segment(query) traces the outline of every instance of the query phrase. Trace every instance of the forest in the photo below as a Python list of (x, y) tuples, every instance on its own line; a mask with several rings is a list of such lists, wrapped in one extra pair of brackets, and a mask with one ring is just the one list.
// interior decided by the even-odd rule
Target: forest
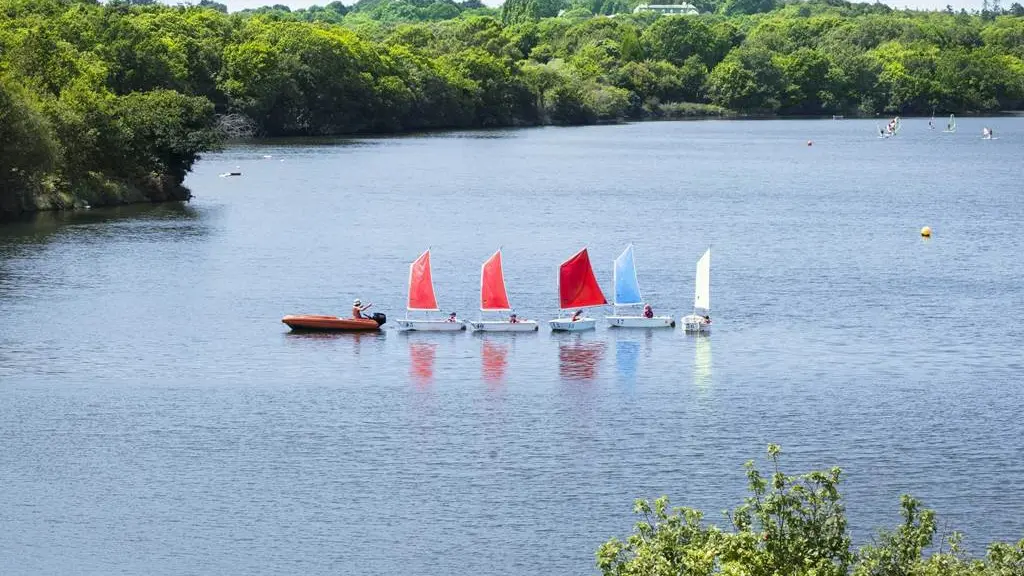
[(902, 11), (884, 5), (828, 0), (693, 0), (700, 15), (669, 16), (633, 11), (639, 0), (508, 0), (499, 10), (475, 0), (360, 0), (350, 6), (337, 2), (298, 11), (279, 5), (229, 14), (223, 4), (208, 0), (192, 5), (169, 6), (145, 0), (0, 0), (0, 217), (38, 209), (189, 198), (181, 182), (201, 154), (231, 138), (386, 133), (425, 130), (556, 124), (563, 125), (715, 115), (830, 115), (865, 116), (996, 112), (1024, 108), (1024, 9), (1016, 2), (1008, 8), (987, 1), (977, 13)]

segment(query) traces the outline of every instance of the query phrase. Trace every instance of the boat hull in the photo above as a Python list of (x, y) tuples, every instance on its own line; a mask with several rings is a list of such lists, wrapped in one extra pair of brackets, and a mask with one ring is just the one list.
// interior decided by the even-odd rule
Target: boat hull
[(681, 319), (685, 333), (700, 334), (710, 334), (712, 325), (701, 316), (695, 315), (689, 315)]
[(393, 321), (399, 330), (410, 331), (449, 332), (456, 331), (460, 331), (466, 328), (462, 322), (450, 322), (446, 320), (419, 320), (404, 319)]
[(552, 331), (556, 331), (575, 332), (595, 329), (596, 325), (596, 320), (592, 318), (588, 318), (584, 317), (574, 322), (571, 318), (561, 318), (548, 321)]
[(504, 321), (463, 321), (467, 328), (472, 331), (499, 332), (529, 332), (538, 331), (539, 327), (536, 321), (525, 320), (515, 323)]
[(610, 326), (620, 328), (638, 328), (642, 329), (659, 328), (671, 328), (675, 326), (675, 320), (671, 317), (664, 316), (648, 318), (643, 316), (622, 316), (615, 315), (606, 317)]
[(335, 316), (319, 315), (288, 315), (282, 318), (282, 322), (289, 326), (293, 330), (306, 330), (347, 332), (366, 331), (376, 331), (380, 329), (380, 324), (371, 319), (341, 318)]

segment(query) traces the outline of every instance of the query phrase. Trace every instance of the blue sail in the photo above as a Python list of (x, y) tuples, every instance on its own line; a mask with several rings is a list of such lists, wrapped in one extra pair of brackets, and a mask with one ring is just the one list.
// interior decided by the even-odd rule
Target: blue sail
[(632, 243), (625, 250), (614, 262), (614, 305), (634, 305), (643, 303), (636, 274)]

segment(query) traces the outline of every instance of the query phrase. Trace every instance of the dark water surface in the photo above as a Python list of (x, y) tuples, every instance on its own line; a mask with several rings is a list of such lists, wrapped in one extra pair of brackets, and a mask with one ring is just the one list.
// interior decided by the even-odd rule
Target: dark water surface
[[(701, 122), (447, 134), (303, 144), (240, 145), (204, 159), (187, 181), (197, 196), (191, 204), (90, 211), (0, 227), (0, 571), (4, 574), (225, 574), (588, 575), (599, 542), (630, 531), (632, 498), (669, 494), (675, 503), (704, 508), (713, 522), (744, 496), (743, 461), (762, 458), (767, 442), (782, 443), (790, 470), (842, 465), (852, 529), (859, 543), (897, 520), (898, 496), (912, 492), (940, 511), (940, 525), (963, 530), (971, 548), (1024, 535), (1024, 332), (1023, 167), (1024, 119), (962, 119), (956, 136), (927, 131), (926, 120), (906, 120), (898, 138), (879, 140), (872, 121)], [(475, 317), (480, 263), (502, 245), (510, 296), (521, 315), (545, 320), (555, 316), (555, 266), (582, 246), (589, 246), (601, 284), (610, 289), (611, 261), (630, 242), (635, 243), (640, 285), (658, 313), (689, 313), (696, 258), (711, 244), (714, 336), (696, 340), (679, 332), (598, 331), (580, 335), (405, 334), (292, 336), (278, 320), (286, 313), (347, 313), (354, 296), (400, 317), (409, 263), (429, 245), (442, 309)], [(1000, 140), (981, 141), (981, 126), (993, 125)], [(917, 234), (926, 223), (936, 232), (929, 241)]]

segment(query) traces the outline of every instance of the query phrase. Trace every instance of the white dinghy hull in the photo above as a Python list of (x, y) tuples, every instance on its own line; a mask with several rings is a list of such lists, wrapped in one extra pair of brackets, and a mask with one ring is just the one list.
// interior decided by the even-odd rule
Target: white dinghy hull
[(463, 321), (467, 328), (472, 331), (497, 332), (529, 332), (538, 331), (539, 327), (537, 322), (530, 320), (523, 320), (515, 323), (504, 321)]
[(552, 331), (556, 331), (575, 332), (595, 329), (596, 325), (596, 319), (584, 317), (574, 321), (570, 318), (561, 318), (548, 321)]
[(710, 334), (711, 330), (711, 323), (701, 316), (695, 315), (690, 315), (682, 318), (681, 322), (686, 333), (697, 334)]
[(642, 329), (649, 328), (671, 328), (675, 326), (675, 321), (672, 317), (662, 316), (649, 318), (642, 316), (623, 316), (615, 315), (606, 317), (606, 319), (611, 327), (624, 328), (638, 328)]
[(394, 321), (397, 329), (407, 331), (451, 332), (465, 330), (466, 326), (461, 322), (450, 322), (446, 320), (422, 320), (403, 319)]

